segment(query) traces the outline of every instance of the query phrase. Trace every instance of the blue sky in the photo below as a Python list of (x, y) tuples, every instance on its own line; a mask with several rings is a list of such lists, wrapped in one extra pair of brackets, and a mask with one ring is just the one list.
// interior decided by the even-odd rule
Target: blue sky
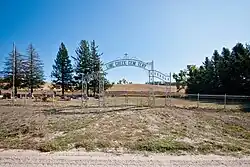
[[(76, 48), (81, 39), (91, 40), (95, 40), (99, 47), (100, 52), (103, 52), (102, 61), (107, 62), (123, 56), (124, 53), (128, 53), (128, 55), (146, 61), (154, 60), (155, 68), (164, 73), (177, 72), (188, 64), (195, 64), (200, 65), (206, 56), (212, 56), (213, 50), (216, 49), (221, 50), (223, 46), (231, 48), (236, 42), (249, 43), (250, 39), (250, 1), (246, 0), (232, 1), (234, 0), (211, 0), (207, 1), (193, 0), (184, 1), (168, 0), (61, 0), (25, 0), (21, 1), (11, 0), (0, 0), (0, 69), (3, 65), (4, 59), (12, 49), (12, 42), (16, 43), (18, 51), (25, 54), (28, 43), (32, 42), (37, 49), (44, 64), (45, 75), (49, 81), (52, 67), (60, 43), (64, 42), (68, 49), (70, 55), (74, 56)], [(143, 83), (148, 80), (147, 72), (141, 69), (132, 67), (121, 67), (108, 71), (108, 79), (115, 81), (123, 78), (136, 83)]]

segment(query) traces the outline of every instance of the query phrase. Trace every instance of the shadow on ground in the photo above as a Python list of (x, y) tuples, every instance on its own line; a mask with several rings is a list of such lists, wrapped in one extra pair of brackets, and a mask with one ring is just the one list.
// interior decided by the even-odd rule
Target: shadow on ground
[[(107, 109), (106, 110), (103, 108), (94, 108), (98, 110), (89, 111), (84, 109), (89, 109), (87, 108), (83, 109), (83, 111), (73, 111), (76, 109), (81, 109), (81, 107), (75, 108), (72, 107), (72, 108), (53, 109), (47, 109), (42, 112), (46, 115), (77, 115), (94, 114), (101, 114), (105, 113), (120, 112), (131, 110), (136, 111), (144, 110), (150, 108), (148, 107), (144, 107), (140, 108), (134, 107), (125, 107), (121, 108)], [(71, 112), (69, 111), (72, 110)]]

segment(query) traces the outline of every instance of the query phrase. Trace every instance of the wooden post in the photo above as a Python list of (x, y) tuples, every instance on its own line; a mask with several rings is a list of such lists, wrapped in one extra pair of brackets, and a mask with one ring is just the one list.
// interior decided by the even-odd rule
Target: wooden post
[(226, 98), (227, 98), (225, 93), (224, 98), (224, 109), (226, 109), (226, 101), (227, 103)]
[(199, 108), (199, 100), (200, 96), (198, 92), (197, 97), (197, 108)]

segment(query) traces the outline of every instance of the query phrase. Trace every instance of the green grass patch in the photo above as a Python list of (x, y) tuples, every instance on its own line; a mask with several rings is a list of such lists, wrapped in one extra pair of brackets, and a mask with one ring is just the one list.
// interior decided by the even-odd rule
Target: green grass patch
[(209, 153), (214, 153), (219, 151), (220, 152), (229, 153), (233, 153), (237, 152), (242, 151), (245, 149), (240, 146), (236, 145), (227, 143), (218, 143), (210, 141), (208, 142), (209, 141), (197, 144), (198, 147), (197, 148), (198, 153), (208, 154)]
[(231, 136), (235, 137), (249, 140), (250, 138), (250, 132), (246, 130), (246, 129), (241, 126), (235, 125), (224, 125), (223, 129), (223, 133), (229, 134)]
[(111, 142), (107, 140), (101, 139), (97, 139), (95, 135), (96, 134), (90, 133), (81, 134), (77, 133), (69, 133), (65, 135), (58, 137), (55, 138), (50, 141), (45, 142), (39, 145), (38, 150), (42, 151), (43, 152), (58, 151), (62, 151), (74, 148), (83, 148), (87, 151), (92, 151), (98, 148), (98, 149), (109, 148), (111, 147)]
[(87, 127), (90, 123), (94, 121), (94, 119), (90, 118), (87, 118), (83, 119), (76, 119), (78, 120), (72, 119), (66, 119), (54, 122), (50, 122), (48, 125), (48, 128), (53, 131), (57, 131), (70, 132), (81, 129)]
[(172, 140), (164, 139), (150, 139), (152, 140), (148, 140), (140, 141), (136, 142), (130, 146), (130, 149), (135, 150), (143, 151), (158, 152), (170, 152), (168, 151), (174, 152), (182, 150), (183, 151), (189, 151), (194, 149), (194, 147), (190, 144), (189, 143)]
[(66, 150), (70, 148), (69, 144), (71, 143), (70, 140), (67, 139), (69, 138), (59, 137), (53, 140), (41, 143), (42, 144), (39, 144), (37, 149), (42, 152), (60, 151), (62, 151)]

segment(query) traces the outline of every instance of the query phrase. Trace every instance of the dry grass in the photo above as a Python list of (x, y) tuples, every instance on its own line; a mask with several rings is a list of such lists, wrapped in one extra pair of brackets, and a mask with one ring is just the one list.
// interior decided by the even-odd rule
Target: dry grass
[(250, 154), (250, 113), (242, 112), (218, 110), (169, 108), (127, 107), (87, 108), (82, 109), (74, 103), (66, 102), (53, 107), (50, 103), (37, 103), (33, 102), (33, 105), (23, 106), (15, 106), (5, 105), (0, 101), (0, 148), (10, 149), (11, 148), (34, 149), (42, 151), (55, 151), (66, 150), (74, 148), (83, 148), (88, 151), (96, 150), (103, 151), (107, 151), (112, 150), (116, 152), (146, 151), (159, 152), (163, 152), (179, 154), (206, 154), (210, 153), (219, 154)]
[[(166, 90), (167, 89), (173, 93), (176, 93), (177, 91), (176, 86), (171, 86), (171, 89), (170, 86), (158, 85), (140, 84), (124, 84), (126, 85), (120, 84), (116, 84), (107, 90), (107, 92), (120, 92), (125, 91), (129, 94), (133, 92), (147, 92), (153, 89), (156, 93), (157, 92), (165, 94)], [(49, 88), (52, 86), (48, 83), (46, 83), (41, 89), (35, 90), (34, 89), (34, 94), (42, 94), (44, 93), (53, 94), (53, 91)], [(65, 94), (68, 95), (77, 94), (81, 94), (81, 93), (80, 89), (79, 91), (71, 92), (65, 91)], [(28, 94), (28, 89), (20, 89), (19, 88), (18, 93), (23, 94), (25, 93)], [(61, 89), (55, 89), (55, 90), (59, 96), (61, 93)], [(2, 93), (6, 93), (7, 92), (11, 93), (11, 91), (9, 90), (2, 90)], [(184, 89), (179, 92), (180, 94), (184, 94), (185, 92), (185, 90)]]
[[(142, 84), (124, 84), (126, 85), (120, 84), (116, 84), (114, 85), (109, 89), (106, 91), (129, 91), (127, 92), (134, 91), (139, 91), (137, 92), (144, 91), (148, 91), (152, 89), (155, 91), (160, 92), (166, 92), (166, 88), (166, 86), (162, 85), (158, 85)], [(171, 86), (171, 92), (177, 92), (176, 86)], [(185, 90), (182, 90), (179, 92), (184, 93), (185, 93)], [(170, 88), (170, 86), (167, 87), (169, 90)]]

